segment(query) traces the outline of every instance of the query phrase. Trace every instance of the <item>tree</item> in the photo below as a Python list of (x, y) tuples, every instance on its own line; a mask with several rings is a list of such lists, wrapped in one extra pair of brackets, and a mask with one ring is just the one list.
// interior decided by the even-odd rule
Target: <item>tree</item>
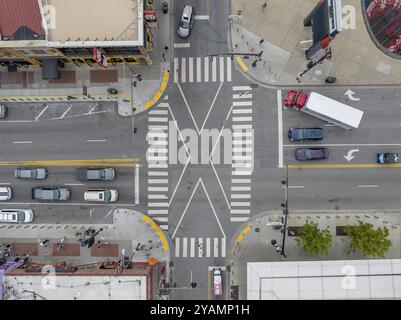
[(328, 254), (328, 250), (330, 249), (332, 241), (332, 237), (328, 227), (323, 230), (319, 229), (317, 224), (307, 221), (306, 220), (306, 224), (302, 226), (299, 230), (297, 235), (295, 239), (298, 245), (302, 246), (303, 250), (311, 256), (316, 256), (320, 254)]
[(385, 253), (388, 251), (392, 244), (390, 240), (388, 239), (389, 231), (386, 227), (374, 229), (372, 224), (367, 223), (363, 223), (362, 221), (358, 221), (358, 226), (346, 226), (345, 231), (351, 239), (351, 244), (350, 242), (348, 253), (354, 252), (358, 250), (365, 256), (381, 257), (383, 258)]

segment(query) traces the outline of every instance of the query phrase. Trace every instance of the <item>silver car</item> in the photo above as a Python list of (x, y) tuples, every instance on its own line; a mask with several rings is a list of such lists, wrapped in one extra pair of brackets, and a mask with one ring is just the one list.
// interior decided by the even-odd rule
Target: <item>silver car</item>
[(38, 187), (32, 189), (32, 200), (47, 201), (66, 201), (70, 199), (70, 189), (66, 187)]
[(43, 180), (47, 178), (47, 170), (44, 168), (30, 168), (32, 169), (24, 168), (20, 168), (15, 170), (15, 178), (22, 179), (41, 180)]
[(178, 29), (178, 34), (181, 38), (185, 38), (189, 36), (193, 25), (195, 13), (195, 8), (189, 5), (186, 5), (183, 10)]
[(12, 197), (12, 189), (9, 187), (0, 187), (0, 201), (6, 201), (11, 199)]
[(0, 105), (0, 119), (2, 118), (6, 118), (7, 116), (8, 110), (7, 106), (3, 105)]
[(0, 223), (5, 223), (3, 222), (10, 223), (28, 223), (32, 221), (33, 219), (33, 211), (28, 209), (1, 209), (0, 212)]

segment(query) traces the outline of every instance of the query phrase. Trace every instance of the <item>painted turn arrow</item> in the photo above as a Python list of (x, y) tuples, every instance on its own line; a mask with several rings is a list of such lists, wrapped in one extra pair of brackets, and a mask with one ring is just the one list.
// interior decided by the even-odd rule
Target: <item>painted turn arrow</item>
[(349, 162), (353, 159), (355, 158), (352, 154), (356, 152), (359, 152), (359, 149), (351, 149), (353, 150), (349, 150), (346, 156), (343, 157)]
[(356, 93), (351, 90), (349, 88), (345, 93), (344, 95), (348, 96), (349, 99), (353, 101), (360, 101), (360, 98), (358, 98), (354, 97), (355, 94)]

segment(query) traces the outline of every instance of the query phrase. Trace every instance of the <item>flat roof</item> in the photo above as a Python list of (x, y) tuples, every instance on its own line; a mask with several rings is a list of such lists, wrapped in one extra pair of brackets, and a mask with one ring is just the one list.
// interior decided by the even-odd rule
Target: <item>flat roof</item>
[(401, 259), (378, 259), (376, 260), (344, 260), (320, 261), (274, 262), (255, 262), (247, 263), (247, 300), (312, 300), (317, 299), (321, 300), (330, 299), (401, 299)]
[(85, 43), (90, 44), (87, 46), (96, 46), (96, 41), (99, 45), (103, 42), (113, 46), (120, 42), (138, 42), (142, 42), (143, 34), (143, 0), (79, 0), (47, 0), (50, 16), (47, 23), (47, 28), (49, 45), (59, 46), (66, 45), (77, 45)]
[(358, 128), (363, 115), (363, 111), (354, 108), (322, 95), (315, 92), (311, 92), (306, 103), (305, 107), (309, 110), (322, 114), (330, 118), (344, 123), (355, 128)]

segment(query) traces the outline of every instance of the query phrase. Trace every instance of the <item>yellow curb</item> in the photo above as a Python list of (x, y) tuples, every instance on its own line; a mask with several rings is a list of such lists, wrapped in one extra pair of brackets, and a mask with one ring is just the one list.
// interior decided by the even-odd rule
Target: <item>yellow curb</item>
[(242, 241), (245, 235), (251, 230), (251, 226), (248, 226), (244, 228), (236, 239), (236, 242), (237, 244)]
[(143, 215), (141, 219), (145, 222), (151, 225), (151, 226), (155, 231), (161, 240), (162, 242), (163, 249), (166, 253), (169, 250), (168, 243), (166, 238), (163, 232), (157, 224), (150, 218), (144, 215)]
[(248, 67), (240, 56), (237, 56), (236, 59), (237, 62), (243, 71), (243, 72), (247, 73), (249, 70), (249, 68)]
[(312, 165), (287, 165), (288, 168), (293, 169), (324, 169), (343, 168), (347, 169), (354, 168), (401, 168), (401, 164), (324, 164), (316, 165), (310, 164)]
[(170, 75), (169, 70), (165, 70), (163, 74), (163, 80), (158, 91), (156, 93), (151, 100), (148, 101), (145, 105), (145, 109), (147, 109), (154, 105), (160, 98), (163, 94), (167, 87), (167, 85), (169, 78)]

